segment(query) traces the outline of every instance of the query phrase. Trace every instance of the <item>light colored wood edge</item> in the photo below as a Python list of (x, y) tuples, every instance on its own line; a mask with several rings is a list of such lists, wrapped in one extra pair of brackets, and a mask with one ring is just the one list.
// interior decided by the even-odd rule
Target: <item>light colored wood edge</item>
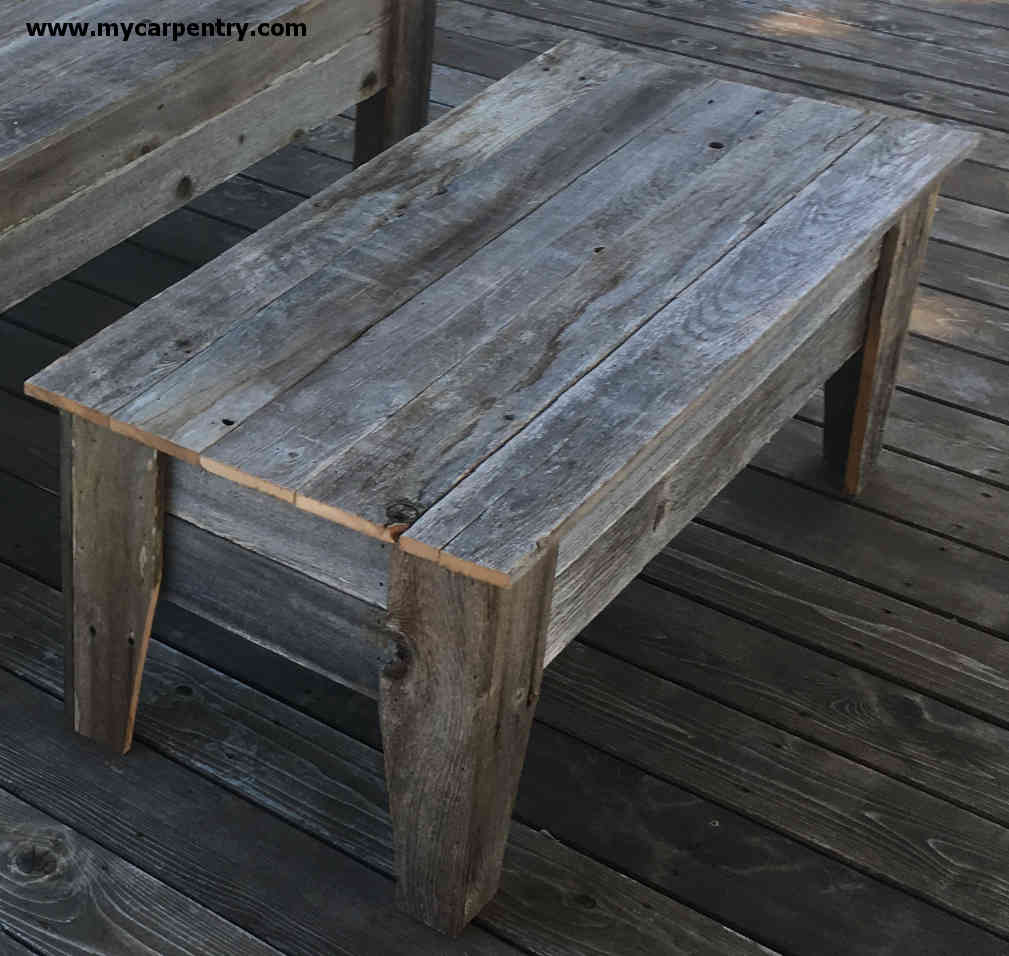
[(32, 398), (51, 405), (60, 410), (85, 419), (97, 425), (107, 428), (111, 427), (109, 417), (62, 395), (50, 391), (36, 384), (30, 380), (24, 383), (24, 393)]
[(405, 528), (404, 524), (386, 526), (380, 525), (338, 507), (308, 497), (299, 492), (294, 492), (294, 503), (297, 508), (366, 535), (385, 542), (394, 542)]
[(122, 435), (158, 451), (192, 464), (199, 464), (199, 457), (191, 450), (175, 444), (158, 436), (141, 430), (132, 425), (110, 418), (104, 425), (113, 432)]
[[(405, 552), (432, 562), (461, 575), (488, 583), (503, 589), (511, 588), (513, 581), (513, 576), (491, 568), (479, 565), (457, 557), (445, 551), (434, 548), (404, 533), (398, 537), (398, 544)], [(533, 552), (529, 555), (526, 563), (531, 563), (537, 552)]]

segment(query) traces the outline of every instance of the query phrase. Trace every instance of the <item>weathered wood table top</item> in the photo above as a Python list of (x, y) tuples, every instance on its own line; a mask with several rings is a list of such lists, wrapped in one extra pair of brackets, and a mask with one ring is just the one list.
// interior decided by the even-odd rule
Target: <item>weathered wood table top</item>
[(745, 405), (748, 395), (873, 274), (882, 236), (905, 207), (972, 147), (973, 137), (960, 131), (717, 81), (598, 48), (566, 43), (395, 147), (106, 330), (27, 383), (28, 393), (233, 481), (467, 573), (505, 586), (546, 538), (590, 542), (647, 489), (685, 446)]

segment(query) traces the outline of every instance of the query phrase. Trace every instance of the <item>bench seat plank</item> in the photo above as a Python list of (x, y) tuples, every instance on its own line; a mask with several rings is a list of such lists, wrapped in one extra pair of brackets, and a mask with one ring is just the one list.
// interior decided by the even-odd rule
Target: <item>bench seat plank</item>
[(757, 370), (773, 359), (775, 347), (786, 332), (798, 342), (809, 336), (831, 313), (818, 309), (801, 329), (789, 322), (813, 296), (824, 297), (824, 284), (851, 290), (873, 266), (869, 252), (909, 202), (969, 150), (975, 139), (967, 133), (902, 120), (889, 120), (863, 139), (612, 354), (578, 382), (518, 436), (494, 454), (417, 522), (401, 543), (421, 553), (448, 550), (452, 558), (508, 575), (536, 552), (538, 541), (573, 527), (590, 508), (601, 526), (585, 537), (594, 538), (647, 491), (653, 461), (669, 460), (669, 437), (687, 422), (698, 429), (733, 391), (749, 387)]
[(228, 331), (326, 266), (346, 250), (362, 244), (398, 208), (439, 189), (444, 182), (465, 174), (588, 94), (622, 69), (619, 57), (584, 45), (573, 45), (547, 59), (556, 82), (544, 83), (541, 66), (517, 72), (470, 102), (466, 108), (448, 114), (413, 136), (407, 146), (391, 149), (234, 247), (210, 264), (109, 327), (31, 381), (28, 393), (106, 425), (111, 415), (172, 374)]

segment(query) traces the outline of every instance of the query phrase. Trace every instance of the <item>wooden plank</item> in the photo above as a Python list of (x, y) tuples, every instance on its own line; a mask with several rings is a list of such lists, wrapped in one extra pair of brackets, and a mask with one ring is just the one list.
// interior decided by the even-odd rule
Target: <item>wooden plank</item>
[[(839, 573), (897, 599), (906, 600), (973, 625), (1003, 633), (1009, 630), (1009, 606), (1005, 586), (1005, 560), (853, 506), (841, 505), (838, 501), (751, 469), (742, 473), (702, 514), (702, 520), (793, 557)], [(774, 501), (773, 510), (765, 506)]]
[[(433, 505), (478, 464), (521, 431), (540, 412), (638, 329), (877, 124), (877, 118), (828, 109), (807, 100), (792, 104), (755, 95), (753, 89), (716, 84), (684, 96), (668, 116), (541, 209), (550, 229), (532, 215), (502, 240), (535, 253), (542, 284), (528, 275), (529, 265), (511, 251), (506, 259), (515, 281), (500, 284), (504, 302), (478, 301), (459, 311), (460, 325), (438, 328), (427, 349), (441, 355), (417, 382), (384, 366), (377, 374), (360, 358), (366, 376), (410, 384), (348, 440), (334, 441), (300, 417), (297, 434), (326, 441), (333, 454), (315, 462), (314, 477), (298, 486), (298, 505), (325, 513), (330, 505), (381, 526), (386, 502), (403, 499), (416, 502), (420, 513)], [(310, 393), (298, 406), (319, 409), (313, 418), (327, 423), (342, 401), (339, 377), (325, 369), (292, 392), (291, 404)], [(755, 169), (766, 169), (759, 189), (740, 191), (732, 187)], [(243, 442), (241, 431), (208, 452), (212, 455)], [(445, 294), (453, 303), (468, 302), (464, 291), (450, 285)], [(441, 338), (459, 339), (466, 348), (447, 354)], [(568, 211), (574, 207), (592, 211), (583, 221)], [(788, 159), (779, 158), (782, 139), (791, 143)], [(540, 238), (559, 234), (555, 242), (538, 249)]]
[[(1009, 41), (1009, 31), (988, 28), (952, 19), (905, 14), (902, 19), (894, 15), (900, 12), (892, 8), (881, 15), (879, 5), (849, 0), (724, 0), (720, 3), (699, 5), (682, 0), (663, 0), (661, 8), (647, 4), (647, 0), (623, 0), (618, 6), (682, 23), (705, 26), (755, 39), (781, 42), (790, 47), (844, 57), (856, 61), (848, 71), (858, 76), (865, 62), (891, 68), (898, 63), (904, 72), (916, 76), (904, 82), (916, 82), (919, 75), (1001, 92), (1009, 92), (1009, 60), (1004, 53)], [(926, 40), (905, 36), (908, 32), (926, 35)]]
[(960, 709), (1004, 725), (1008, 725), (1009, 651), (1004, 641), (939, 614), (732, 535), (696, 523), (689, 526), (645, 571), (647, 579), (690, 595), (707, 604), (817, 650), (937, 698)]
[(561, 539), (552, 615), (547, 637), (546, 656), (547, 664), (640, 572), (647, 562), (749, 461), (757, 450), (804, 401), (817, 384), (860, 346), (864, 333), (869, 286), (867, 282), (763, 380), (725, 401), (709, 430), (670, 443), (676, 448), (653, 473), (653, 487), (636, 503), (599, 535), (595, 531), (606, 522), (591, 516), (583, 523)]
[[(454, 112), (429, 125), (407, 148), (393, 147), (367, 169), (353, 173), (313, 200), (271, 224), (218, 260), (212, 272), (135, 311), (129, 321), (110, 327), (78, 351), (72, 367), (51, 370), (46, 380), (54, 393), (81, 379), (75, 370), (116, 368), (115, 376), (95, 375), (91, 387), (75, 396), (78, 403), (94, 408), (118, 408), (180, 366), (248, 316), (320, 269), (340, 253), (361, 243), (395, 207), (434, 192), (445, 177), (458, 178), (596, 88), (596, 84), (618, 72), (624, 60), (585, 46), (572, 45), (551, 55), (549, 65), (559, 82), (544, 85), (541, 80), (542, 65), (536, 64), (509, 77), (493, 91), (478, 96), (465, 110)], [(494, 110), (507, 101), (509, 123), (499, 123)], [(582, 74), (594, 80), (581, 84), (567, 79)], [(164, 343), (187, 342), (164, 353)], [(232, 319), (228, 324), (219, 320), (224, 308)]]
[(1006, 897), (1009, 892), (1009, 830), (871, 769), (660, 678), (576, 643), (545, 674), (539, 719), (665, 778), (786, 832), (865, 871), (876, 874), (997, 933), (1007, 932)]
[(922, 282), (929, 286), (1004, 308), (1009, 308), (1009, 263), (1006, 259), (975, 250), (940, 241), (931, 242), (922, 276)]
[(57, 449), (59, 444), (59, 418), (48, 409), (39, 407), (34, 403), (0, 392), (0, 469), (55, 494), (59, 487), (59, 466)]
[[(194, 660), (153, 641), (138, 733), (176, 760), (227, 787), (238, 789), (250, 800), (387, 873), (392, 870), (392, 834), (386, 806), (382, 757), (377, 751), (276, 700), (277, 684), (272, 684), (270, 696), (255, 691)], [(545, 956), (583, 956), (587, 946), (602, 956), (654, 953), (657, 947), (670, 954), (728, 956), (767, 952), (701, 915), (574, 852), (547, 836), (515, 823), (505, 861), (503, 888), (480, 921), (527, 951)], [(2, 567), (3, 666), (57, 693), (61, 684), (58, 658), (60, 621), (59, 595)], [(316, 713), (328, 705), (336, 688), (326, 684), (313, 707)]]
[(534, 729), (517, 808), (521, 817), (538, 821), (561, 841), (686, 903), (784, 952), (836, 956), (869, 953), (880, 946), (926, 952), (929, 948), (1002, 956), (1005, 940), (793, 839), (573, 738), (538, 722)]
[(354, 163), (359, 166), (401, 139), (417, 131), (427, 123), (430, 91), (436, 0), (395, 0), (389, 27), (390, 34), (382, 60), (386, 73), (384, 90), (358, 105), (356, 121)]
[(919, 286), (911, 322), (912, 332), (939, 342), (1003, 361), (1009, 361), (1009, 310), (978, 302), (925, 286)]
[[(959, 473), (1006, 485), (1006, 477), (1009, 473), (1009, 425), (916, 395), (897, 390), (891, 407), (885, 434), (885, 447)], [(817, 394), (800, 413), (805, 420), (822, 424), (822, 394)]]
[[(702, 396), (711, 397), (745, 361), (760, 364), (808, 296), (823, 295), (825, 305), (839, 288), (820, 287), (831, 277), (850, 291), (862, 281), (861, 261), (918, 187), (928, 186), (969, 143), (964, 134), (889, 122), (867, 136), (655, 318), (550, 407), (540, 419), (488, 459), (403, 536), (400, 544), (429, 552), (449, 550), (453, 557), (508, 573), (536, 541), (578, 520), (578, 510), (613, 486), (613, 520), (647, 491), (646, 474), (621, 484), (620, 474), (661, 444), (661, 434)], [(559, 486), (552, 477), (561, 468), (562, 455), (578, 462)], [(933, 145), (906, 152), (917, 137), (923, 137)], [(507, 538), (489, 530), (502, 522), (511, 527)], [(789, 329), (800, 340), (813, 329)], [(644, 380), (641, 368), (663, 369)], [(535, 509), (521, 503), (536, 500)]]
[[(156, 219), (186, 203), (197, 192), (207, 189), (290, 141), (295, 131), (319, 122), (356, 100), (359, 77), (378, 57), (379, 31), (349, 37), (332, 53), (276, 79), (261, 92), (179, 134), (120, 170), (112, 171), (57, 202), (35, 209), (31, 217), (0, 233), (0, 254), (10, 266), (0, 294), (0, 309), (7, 308), (35, 290), (64, 275)], [(41, 194), (45, 185), (32, 179), (33, 188), (20, 191)], [(12, 222), (17, 223), (20, 211), (14, 210)]]
[(396, 549), (391, 552), (389, 618), (401, 650), (382, 672), (380, 706), (388, 792), (393, 826), (399, 905), (424, 923), (455, 937), (497, 892), (512, 811), (539, 692), (556, 560), (556, 548), (547, 548), (523, 576), (506, 589), (462, 576)]
[(64, 280), (60, 280), (40, 290), (7, 312), (3, 318), (46, 337), (66, 344), (77, 345), (130, 311), (131, 305), (112, 296), (80, 284)]
[(921, 10), (981, 23), (986, 23), (1003, 27), (1009, 27), (1009, 12), (999, 2), (989, 2), (979, 3), (974, 0), (902, 0), (899, 4), (891, 0), (883, 0), (887, 5), (891, 4), (915, 10)]
[(926, 695), (902, 687), (648, 583), (636, 581), (585, 630), (582, 640), (591, 646), (852, 759), (931, 794), (1005, 825), (1009, 820), (1006, 782), (1009, 778), (1009, 731), (971, 716)]
[(902, 387), (908, 391), (951, 404), (1005, 423), (1009, 422), (1009, 380), (1006, 375), (1004, 363), (911, 336), (907, 341), (902, 358), (899, 381)]
[[(163, 591), (165, 598), (260, 645), (280, 651), (291, 660), (369, 695), (376, 696), (378, 673), (393, 650), (384, 627), (384, 608), (370, 604), (214, 535), (208, 534), (183, 521), (168, 522), (166, 529), (166, 573)], [(207, 587), (207, 568), (227, 569), (215, 577), (213, 587)]]
[[(392, 881), (246, 800), (138, 743), (128, 758), (111, 758), (79, 738), (61, 731), (58, 702), (5, 672), (0, 674), (0, 716), (5, 730), (0, 746), (0, 785), (170, 886), (183, 886), (196, 901), (282, 952), (317, 955), (377, 951), (401, 956), (516, 956), (516, 949), (476, 927), (459, 943), (436, 937), (394, 908)], [(324, 892), (305, 892), (306, 885), (324, 886)], [(224, 754), (235, 752), (225, 743)]]
[(157, 452), (64, 412), (62, 427), (63, 576), (66, 605), (66, 711), (70, 727), (119, 754), (130, 749), (143, 669), (162, 577), (163, 531), (163, 473)]
[[(158, 22), (236, 20), (259, 23), (280, 20), (305, 24), (308, 32), (300, 39), (270, 42), (186, 36), (174, 42), (158, 38), (87, 38), (17, 39), (0, 51), (5, 69), (0, 88), (0, 110), (14, 122), (0, 139), (0, 230), (46, 210), (142, 157), (153, 160), (156, 153), (188, 132), (264, 93), (279, 76), (308, 67), (346, 45), (356, 66), (345, 75), (336, 73), (342, 83), (331, 113), (306, 114), (314, 123), (361, 98), (361, 78), (382, 68), (378, 43), (385, 27), (384, 11), (371, 0), (356, 0), (335, 4), (306, 0), (219, 0), (210, 4), (187, 0), (167, 0), (148, 10)], [(263, 135), (279, 100), (267, 98), (246, 120), (249, 142)], [(105, 14), (120, 23), (144, 20), (144, 11), (124, 1)], [(227, 128), (229, 151), (242, 161), (244, 150), (235, 147), (240, 130)], [(236, 173), (248, 160), (230, 168)]]
[(1003, 258), (1009, 258), (1009, 213), (949, 198), (943, 198), (940, 202), (936, 214), (934, 234), (937, 239), (977, 250)]
[[(327, 406), (327, 423), (335, 416), (337, 435), (345, 416), (350, 440), (356, 428), (373, 425), (371, 403), (363, 400), (375, 386), (374, 365), (379, 352), (407, 334), (416, 339), (433, 324), (457, 317), (467, 302), (460, 292), (481, 295), (535, 261), (534, 251), (596, 211), (590, 204), (569, 223), (562, 193), (555, 209), (547, 200), (600, 164), (639, 131), (657, 123), (691, 81), (657, 67), (629, 64), (621, 75), (507, 147), (474, 172), (382, 225), (364, 246), (349, 249), (296, 288), (212, 344), (176, 373), (110, 414), (114, 428), (199, 454), (205, 468), (293, 500), (295, 487), (286, 473), (309, 474), (321, 464), (334, 438), (327, 435), (319, 446), (303, 411), (314, 407), (298, 385), (335, 353), (339, 369), (346, 360), (363, 377), (337, 386), (331, 407), (340, 408), (340, 396), (352, 393), (361, 410), (334, 415)], [(291, 405), (298, 407), (299, 447), (275, 448), (274, 436), (249, 435), (250, 449), (245, 448), (243, 423), (262, 408), (270, 416), (276, 398), (283, 403), (278, 418)], [(610, 115), (616, 120), (605, 128), (585, 123), (588, 113)], [(381, 360), (382, 392), (401, 394)], [(544, 213), (536, 222), (550, 226), (542, 237), (529, 225), (535, 211)], [(390, 325), (382, 320), (406, 302), (409, 308)], [(425, 315), (417, 331), (404, 334), (405, 322)], [(447, 362), (442, 331), (437, 371)], [(522, 237), (512, 237), (507, 229), (521, 220)], [(470, 268), (466, 260), (480, 252), (479, 267)], [(536, 245), (522, 256), (520, 238)], [(612, 183), (602, 191), (605, 198), (619, 191)], [(283, 433), (292, 430), (290, 419), (280, 422)], [(334, 321), (333, 308), (340, 303), (339, 319)], [(465, 340), (453, 354), (464, 354)], [(488, 259), (502, 271), (493, 273)]]
[[(196, 956), (211, 952), (247, 956), (277, 956), (278, 951), (98, 844), (5, 791), (0, 789), (0, 855), (7, 861), (0, 884), (0, 900), (5, 928), (43, 953), (77, 953), (98, 952), (140, 956), (155, 951), (166, 956)], [(7, 936), (0, 936), (0, 951), (8, 956), (29, 951), (6, 943)]]
[(971, 161), (966, 161), (950, 172), (943, 186), (943, 195), (962, 201), (1009, 213), (1009, 173), (1004, 169)]
[(965, 119), (976, 91), (947, 84), (950, 101), (941, 104), (921, 90), (922, 79), (872, 65), (861, 67), (848, 59), (798, 50), (791, 46), (705, 28), (677, 30), (654, 15), (629, 14), (603, 4), (566, 9), (562, 0), (534, 7), (525, 0), (496, 0), (493, 9), (460, 0), (444, 0), (439, 7), (439, 27), (449, 35), (440, 37), (439, 61), (496, 76), (514, 68), (514, 63), (565, 40), (590, 37), (607, 45), (671, 64), (689, 63), (697, 76), (725, 79), (905, 117), (929, 111), (967, 126), (982, 137), (971, 157), (978, 161), (1009, 170), (1009, 134), (992, 128), (991, 115), (981, 111), (974, 123)]
[(186, 463), (174, 459), (168, 467), (166, 508), (169, 513), (232, 543), (291, 568), (378, 607), (386, 607), (389, 547), (387, 543), (360, 535), (336, 523), (327, 521), (273, 498), (245, 488)]
[(838, 477), (845, 494), (853, 497), (860, 494), (882, 447), (883, 429), (896, 381), (897, 369), (911, 316), (912, 307), (938, 196), (938, 183), (935, 183), (906, 210), (884, 239), (869, 311), (866, 339), (862, 349), (825, 382), (823, 446), (825, 461)]
[[(859, 505), (898, 520), (951, 538), (955, 541), (1009, 557), (1009, 492), (992, 484), (967, 477), (904, 455), (882, 451), (877, 468), (859, 499)], [(821, 432), (812, 424), (795, 421), (787, 423), (753, 459), (753, 464), (762, 469), (821, 492), (834, 494), (837, 490), (823, 470), (820, 453)]]

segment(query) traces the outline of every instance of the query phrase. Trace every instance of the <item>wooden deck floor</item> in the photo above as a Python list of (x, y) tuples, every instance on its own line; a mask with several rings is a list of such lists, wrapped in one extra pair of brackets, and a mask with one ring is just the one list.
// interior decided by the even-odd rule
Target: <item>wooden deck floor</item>
[(1009, 952), (1009, 4), (1004, 0), (440, 0), (434, 110), (449, 108), (565, 36), (632, 45), (661, 60), (687, 59), (707, 75), (961, 122), (984, 132), (983, 144), (945, 188), (879, 474), (858, 504), (836, 501), (817, 477), (820, 404), (815, 399), (549, 670), (521, 789), (504, 890), (479, 923), (456, 943), (433, 935), (391, 909), (390, 845), (374, 704), (271, 657), (169, 604), (160, 607), (144, 690), (138, 747), (124, 760), (110, 760), (65, 731), (62, 724), (56, 417), (20, 396), (20, 382), (71, 346), (349, 170), (349, 126), (335, 121), (0, 317), (0, 954), (477, 954), (883, 956), (993, 956)]

